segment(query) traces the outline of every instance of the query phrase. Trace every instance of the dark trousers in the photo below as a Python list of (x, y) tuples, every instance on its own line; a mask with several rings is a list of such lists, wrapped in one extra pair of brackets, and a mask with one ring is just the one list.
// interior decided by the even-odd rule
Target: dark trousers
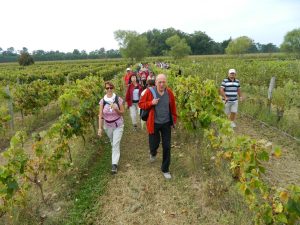
[(155, 124), (154, 127), (154, 134), (149, 134), (149, 139), (150, 153), (152, 156), (156, 156), (157, 152), (158, 147), (159, 149), (160, 139), (160, 135), (162, 139), (163, 155), (162, 165), (161, 168), (162, 172), (169, 172), (169, 168), (171, 157), (171, 126), (169, 121), (168, 123), (160, 124)]

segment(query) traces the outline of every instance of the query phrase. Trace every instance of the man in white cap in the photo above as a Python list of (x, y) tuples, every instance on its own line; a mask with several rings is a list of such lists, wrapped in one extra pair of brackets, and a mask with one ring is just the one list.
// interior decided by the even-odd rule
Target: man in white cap
[(130, 78), (132, 73), (131, 74), (131, 69), (129, 68), (126, 69), (126, 74), (124, 76), (124, 85), (126, 89), (129, 83)]
[(229, 69), (227, 78), (223, 80), (220, 89), (220, 93), (225, 103), (225, 112), (228, 116), (228, 117), (231, 122), (231, 127), (235, 128), (236, 127), (235, 120), (238, 109), (238, 96), (241, 101), (242, 97), (240, 87), (240, 83), (238, 79), (236, 79), (236, 70), (234, 69)]

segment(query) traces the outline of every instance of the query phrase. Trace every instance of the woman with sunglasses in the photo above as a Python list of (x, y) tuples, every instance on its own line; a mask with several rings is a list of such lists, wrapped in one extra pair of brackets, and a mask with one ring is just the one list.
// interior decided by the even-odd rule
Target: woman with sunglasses
[(123, 133), (124, 127), (123, 113), (124, 113), (123, 99), (115, 94), (113, 90), (114, 90), (114, 86), (112, 82), (108, 81), (105, 84), (105, 88), (106, 94), (103, 99), (101, 99), (99, 103), (100, 107), (99, 108), (99, 127), (98, 134), (101, 138), (103, 132), (102, 127), (106, 133), (110, 140), (112, 148), (112, 173), (117, 173), (117, 169), (120, 156), (120, 144)]
[(137, 82), (137, 75), (133, 74), (132, 74), (130, 78), (129, 85), (127, 89), (126, 95), (126, 99), (127, 105), (130, 111), (131, 121), (132, 119), (133, 129), (136, 130), (137, 128), (137, 118), (139, 118), (139, 110), (138, 103), (143, 89), (141, 85)]

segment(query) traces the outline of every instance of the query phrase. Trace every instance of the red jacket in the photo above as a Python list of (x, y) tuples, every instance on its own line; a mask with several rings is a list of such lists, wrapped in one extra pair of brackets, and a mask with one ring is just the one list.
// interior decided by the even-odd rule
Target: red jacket
[[(152, 104), (153, 96), (150, 90), (148, 88), (145, 93), (141, 98), (138, 105), (139, 105), (140, 108), (144, 110), (149, 110), (150, 108), (148, 119), (146, 123), (147, 125), (147, 129), (149, 134), (153, 134), (154, 132), (155, 112), (154, 108)], [(175, 125), (177, 120), (177, 114), (176, 110), (175, 97), (171, 89), (169, 88), (165, 89), (168, 91), (169, 98), (169, 102), (170, 112), (172, 116), (173, 121), (172, 122), (173, 124), (171, 125)]]
[[(128, 86), (127, 90), (126, 95), (125, 101), (126, 100), (128, 107), (128, 109), (131, 105), (132, 107), (133, 94), (133, 90), (134, 92), (135, 87), (133, 83), (132, 83)], [(137, 85), (139, 89), (139, 96), (141, 96), (141, 93), (143, 90), (142, 86), (139, 84), (137, 84)]]

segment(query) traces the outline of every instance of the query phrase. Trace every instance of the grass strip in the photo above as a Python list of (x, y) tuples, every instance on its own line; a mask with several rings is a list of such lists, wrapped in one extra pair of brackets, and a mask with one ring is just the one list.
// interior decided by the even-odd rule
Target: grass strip
[(108, 143), (105, 144), (103, 140), (97, 142), (97, 146), (102, 145), (104, 150), (98, 162), (94, 163), (94, 164), (90, 169), (90, 175), (85, 181), (75, 194), (74, 197), (74, 203), (72, 208), (70, 208), (69, 213), (63, 224), (88, 224), (88, 222), (91, 218), (94, 212), (96, 212), (99, 207), (99, 197), (105, 192), (108, 181), (111, 179), (110, 169), (111, 163), (111, 153), (110, 144)]

